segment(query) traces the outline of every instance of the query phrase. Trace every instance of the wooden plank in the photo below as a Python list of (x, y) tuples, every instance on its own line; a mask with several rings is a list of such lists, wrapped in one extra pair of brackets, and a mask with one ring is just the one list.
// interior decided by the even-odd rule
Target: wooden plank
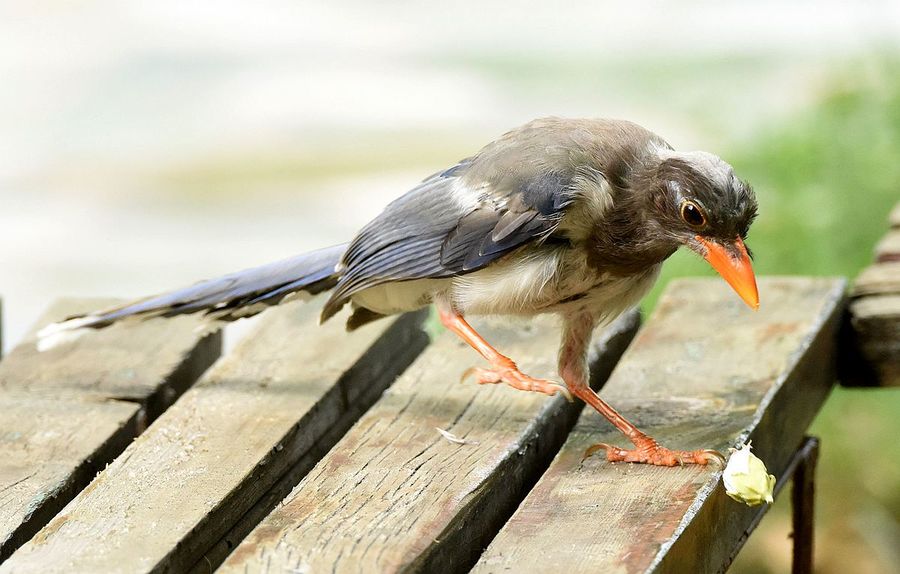
[(839, 371), (841, 383), (846, 386), (866, 387), (877, 386), (900, 386), (900, 202), (891, 213), (890, 219), (893, 229), (876, 245), (876, 264), (864, 269), (854, 283), (848, 317), (843, 329)]
[(125, 448), (138, 433), (140, 407), (136, 404), (121, 401), (99, 402), (37, 398), (25, 394), (1, 393), (0, 398), (0, 449), (3, 453), (0, 470), (0, 559), (4, 559), (29, 539), (87, 484), (99, 470)]
[(853, 287), (852, 294), (853, 298), (869, 295), (877, 295), (900, 294), (900, 262), (889, 262), (880, 264), (873, 265), (864, 269), (856, 280)]
[(875, 253), (877, 262), (900, 262), (900, 229), (894, 229), (877, 243)]
[(849, 305), (849, 334), (845, 339), (846, 356), (842, 356), (841, 374), (842, 382), (850, 386), (900, 386), (900, 294), (872, 295), (855, 299)]
[(381, 321), (347, 335), (340, 316), (319, 329), (316, 319), (317, 305), (287, 304), (267, 312), (259, 326), (114, 461), (50, 523), (0, 567), (0, 572), (27, 571), (55, 572), (160, 571), (184, 572), (225, 534), (288, 472), (297, 472), (296, 465), (311, 467), (317, 454), (321, 454), (397, 376), (428, 342), (420, 326), (423, 314), (405, 316), (393, 322)]
[(195, 316), (185, 316), (140, 322), (123, 322), (91, 333), (72, 342), (41, 353), (35, 348), (33, 335), (41, 326), (77, 313), (108, 307), (119, 302), (111, 299), (63, 299), (53, 304), (26, 336), (25, 341), (13, 349), (0, 368), (0, 387), (58, 398), (65, 397), (126, 400), (140, 403), (151, 419), (173, 402), (218, 356), (222, 339), (218, 331), (205, 335), (197, 332), (201, 320)]
[[(261, 523), (223, 564), (221, 572), (392, 572), (396, 571), (459, 572), (472, 563), (540, 473), (564, 439), (581, 406), (558, 396), (552, 398), (496, 385), (459, 384), (462, 369), (480, 362), (476, 354), (450, 333), (443, 333), (370, 411), (347, 434), (269, 517)], [(478, 321), (479, 331), (518, 361), (524, 370), (538, 376), (553, 377), (559, 338), (555, 318), (542, 317), (523, 327), (501, 327), (490, 321)], [(607, 331), (595, 353), (594, 382), (602, 382), (636, 329), (636, 315), (628, 315)], [(438, 427), (467, 442), (458, 445), (439, 434)]]
[[(682, 280), (670, 285), (651, 318), (632, 344), (601, 394), (647, 432), (672, 448), (726, 448), (752, 438), (755, 452), (766, 461), (772, 474), (780, 475), (833, 384), (836, 332), (844, 301), (844, 281), (835, 279), (767, 278), (760, 282), (762, 306), (758, 313), (749, 312), (725, 285), (713, 280)], [(583, 452), (595, 442), (627, 445), (627, 441), (592, 411), (585, 412), (551, 466), (482, 556), (473, 572), (544, 572), (551, 568), (563, 572), (716, 572), (723, 568), (757, 511), (726, 498), (717, 467), (658, 468), (644, 465), (612, 464), (599, 455), (582, 462)]]
[[(843, 332), (840, 371), (842, 384), (849, 386), (900, 386), (900, 262), (887, 258), (884, 262), (875, 264), (863, 270), (853, 285), (847, 322)], [(884, 259), (883, 242), (879, 247), (879, 258)]]
[[(0, 560), (5, 559), (43, 526), (144, 428), (147, 422), (170, 403), (214, 361), (220, 349), (220, 337), (216, 334), (204, 336), (195, 333), (197, 320), (187, 318), (163, 328), (155, 321), (92, 333), (69, 348), (37, 354), (30, 338), (18, 346), (0, 364), (0, 493)], [(39, 325), (78, 311), (91, 310), (110, 301), (70, 300), (55, 304)]]

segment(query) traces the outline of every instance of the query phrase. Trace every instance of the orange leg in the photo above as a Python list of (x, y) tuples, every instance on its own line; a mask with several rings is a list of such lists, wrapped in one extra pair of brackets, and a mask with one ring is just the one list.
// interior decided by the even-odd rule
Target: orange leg
[(701, 450), (689, 451), (671, 450), (661, 446), (652, 438), (641, 431), (604, 401), (588, 386), (587, 352), (591, 335), (595, 325), (594, 319), (585, 314), (566, 318), (566, 326), (559, 361), (560, 374), (571, 392), (596, 410), (625, 435), (637, 447), (630, 450), (602, 443), (590, 447), (585, 453), (586, 457), (602, 449), (606, 451), (607, 460), (644, 463), (666, 466), (691, 463), (704, 465), (714, 460), (724, 463), (724, 457), (718, 452), (711, 450)]
[(462, 315), (443, 305), (437, 305), (440, 319), (443, 325), (457, 335), (474, 349), (491, 364), (490, 368), (472, 367), (463, 374), (463, 380), (469, 376), (474, 375), (478, 384), (492, 384), (503, 383), (520, 390), (543, 393), (548, 395), (563, 394), (567, 399), (572, 400), (571, 396), (566, 388), (552, 381), (530, 377), (520, 371), (514, 361), (503, 355), (493, 347), (465, 321)]

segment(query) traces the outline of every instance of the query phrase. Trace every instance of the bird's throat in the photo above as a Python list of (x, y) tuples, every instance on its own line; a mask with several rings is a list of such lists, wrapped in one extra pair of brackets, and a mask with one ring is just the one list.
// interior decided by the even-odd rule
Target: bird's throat
[(678, 244), (663, 237), (656, 237), (646, 226), (615, 222), (610, 222), (610, 225), (598, 226), (588, 240), (588, 264), (599, 273), (610, 273), (617, 276), (628, 276), (643, 272), (652, 267), (661, 263), (677, 250)]

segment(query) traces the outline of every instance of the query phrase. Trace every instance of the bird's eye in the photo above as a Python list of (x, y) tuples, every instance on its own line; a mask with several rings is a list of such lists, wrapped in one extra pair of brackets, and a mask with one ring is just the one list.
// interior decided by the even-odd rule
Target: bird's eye
[(681, 206), (681, 216), (686, 223), (693, 227), (698, 228), (704, 227), (707, 222), (706, 217), (700, 208), (694, 203), (690, 201), (684, 201)]

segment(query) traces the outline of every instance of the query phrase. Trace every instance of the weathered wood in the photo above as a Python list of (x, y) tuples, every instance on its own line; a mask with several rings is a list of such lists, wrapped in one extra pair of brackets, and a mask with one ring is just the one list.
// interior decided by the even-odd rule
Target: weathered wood
[(870, 266), (863, 270), (855, 282), (852, 291), (852, 296), (855, 298), (871, 295), (889, 295), (893, 294), (900, 295), (900, 262), (890, 262)]
[(52, 521), (0, 567), (0, 572), (26, 571), (57, 572), (158, 571), (185, 572), (235, 525), (287, 471), (298, 474), (297, 465), (312, 467), (316, 453), (322, 453), (396, 377), (428, 342), (420, 326), (422, 314), (406, 316), (393, 322), (381, 321), (347, 335), (340, 316), (319, 329), (315, 316), (319, 306), (290, 304), (268, 311), (256, 329), (132, 444)]
[(74, 314), (111, 306), (119, 301), (107, 299), (63, 299), (53, 304), (31, 329), (23, 342), (14, 348), (0, 367), (0, 388), (27, 392), (42, 396), (124, 400), (139, 403), (151, 419), (173, 402), (218, 356), (222, 338), (217, 330), (205, 335), (197, 330), (201, 324), (197, 316), (183, 316), (167, 319), (138, 322), (123, 322), (88, 334), (74, 341), (40, 353), (34, 344), (34, 333), (42, 326)]
[(876, 263), (863, 270), (855, 282), (852, 290), (847, 322), (843, 328), (840, 374), (842, 384), (849, 386), (900, 386), (900, 222), (900, 203), (891, 214), (891, 222), (894, 227), (876, 247)]
[[(581, 407), (558, 396), (551, 398), (498, 385), (460, 384), (459, 377), (464, 368), (480, 362), (476, 354), (450, 333), (443, 333), (371, 410), (347, 434), (269, 517), (259, 525), (223, 564), (221, 572), (273, 571), (390, 572), (396, 571), (447, 572), (461, 571), (470, 565), (536, 479), (563, 440)], [(523, 326), (501, 327), (491, 321), (478, 321), (479, 331), (536, 376), (554, 377), (558, 334), (553, 318), (544, 317)], [(595, 354), (594, 382), (602, 382), (634, 332), (637, 317), (629, 314), (607, 331)], [(458, 438), (442, 436), (437, 429), (445, 430)]]
[(900, 386), (900, 293), (887, 295), (872, 295), (852, 300), (849, 307), (849, 325), (850, 335), (845, 337), (847, 357), (842, 356), (843, 362), (841, 371), (843, 383), (853, 386)]
[[(221, 339), (216, 333), (204, 336), (196, 333), (197, 319), (183, 319), (162, 328), (157, 321), (118, 327), (90, 334), (70, 346), (38, 354), (30, 337), (16, 348), (0, 364), (0, 484), (0, 560), (4, 559), (49, 521), (102, 468), (129, 444), (142, 428), (217, 358)], [(110, 301), (72, 300), (56, 303), (38, 325), (78, 312), (93, 309)]]
[(895, 262), (900, 261), (900, 229), (894, 229), (887, 234), (883, 239), (877, 243), (875, 253), (877, 262)]
[(26, 394), (2, 393), (0, 397), (0, 480), (0, 559), (4, 559), (29, 539), (84, 487), (99, 470), (125, 448), (138, 433), (140, 406), (122, 401), (99, 402), (31, 397)]
[[(728, 447), (752, 438), (754, 450), (778, 476), (801, 441), (804, 432), (833, 386), (836, 331), (843, 307), (845, 285), (841, 279), (766, 279), (760, 281), (762, 307), (756, 314), (746, 310), (725, 284), (712, 280), (676, 281), (669, 287), (645, 328), (640, 332), (601, 394), (642, 428), (668, 446), (682, 448), (714, 448), (724, 452)], [(563, 572), (716, 572), (723, 567), (756, 512), (727, 498), (721, 485), (721, 471), (714, 467), (657, 468), (643, 465), (611, 464), (598, 454), (582, 462), (582, 454), (593, 443), (629, 444), (594, 412), (585, 412), (554, 462), (482, 556), (474, 572), (543, 572), (550, 568)]]

